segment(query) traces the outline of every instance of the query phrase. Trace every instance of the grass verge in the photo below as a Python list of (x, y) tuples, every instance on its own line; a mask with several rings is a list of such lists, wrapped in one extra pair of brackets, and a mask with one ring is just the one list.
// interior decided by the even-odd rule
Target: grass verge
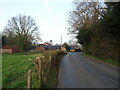
[(118, 60), (106, 59), (100, 58), (95, 56), (89, 55), (85, 53), (82, 54), (85, 56), (91, 58), (95, 60), (104, 62), (115, 66), (120, 67), (120, 62)]

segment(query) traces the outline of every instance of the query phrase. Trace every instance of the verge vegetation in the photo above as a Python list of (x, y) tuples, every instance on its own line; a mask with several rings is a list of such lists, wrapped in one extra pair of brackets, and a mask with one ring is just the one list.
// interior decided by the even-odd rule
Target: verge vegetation
[(45, 56), (44, 61), (45, 59), (44, 64), (42, 68), (43, 70), (43, 77), (42, 78), (43, 84), (42, 88), (57, 88), (58, 80), (59, 70), (61, 61), (63, 57), (66, 53), (67, 52), (60, 51), (56, 51), (50, 50), (52, 51), (47, 51), (43, 52), (43, 54), (44, 58)]
[(94, 56), (84, 53), (83, 55), (87, 57), (98, 61), (102, 61), (110, 64), (115, 66), (120, 67), (120, 62), (115, 60), (109, 59), (100, 58), (96, 56)]

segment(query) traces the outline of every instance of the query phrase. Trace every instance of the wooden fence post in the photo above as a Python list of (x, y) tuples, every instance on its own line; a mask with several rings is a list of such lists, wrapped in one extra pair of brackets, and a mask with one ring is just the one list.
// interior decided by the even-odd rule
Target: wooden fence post
[(50, 66), (50, 74), (51, 72), (52, 67), (51, 64), (51, 58), (52, 58), (50, 53), (50, 64), (49, 62)]
[(28, 79), (27, 84), (27, 88), (30, 89), (31, 87), (32, 75), (32, 70), (28, 70)]
[(42, 59), (40, 57), (38, 61), (39, 63), (39, 74), (40, 84), (40, 88), (44, 87), (43, 86), (43, 82), (42, 78), (43, 80), (42, 75)]

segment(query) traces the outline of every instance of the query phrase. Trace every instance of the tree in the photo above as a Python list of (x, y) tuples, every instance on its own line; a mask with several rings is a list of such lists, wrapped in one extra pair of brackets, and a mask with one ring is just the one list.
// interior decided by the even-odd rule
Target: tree
[(107, 57), (111, 57), (112, 59), (119, 60), (120, 56), (119, 54), (120, 52), (120, 41), (119, 43), (120, 39), (120, 34), (119, 36), (120, 32), (120, 2), (106, 2), (107, 10), (106, 14), (104, 18), (101, 22), (102, 22), (102, 28), (101, 30), (103, 35), (107, 38), (109, 39), (104, 41), (107, 41), (105, 42), (109, 41), (109, 43), (105, 43), (106, 45), (105, 49), (109, 49), (110, 52), (108, 53)]
[(107, 1), (106, 5), (107, 7), (107, 11), (106, 16), (105, 16), (103, 21), (102, 22), (102, 26), (105, 28), (103, 28), (105, 33), (108, 33), (112, 35), (112, 37), (117, 38), (115, 39), (120, 39), (120, 34), (119, 36), (120, 30), (120, 2), (112, 2), (108, 3)]
[(69, 21), (68, 19), (69, 26), (70, 26), (68, 30), (70, 34), (75, 34), (77, 39), (78, 39), (78, 42), (83, 45), (83, 51), (87, 53), (89, 53), (90, 43), (96, 42), (95, 41), (95, 37), (96, 33), (98, 30), (100, 26), (99, 23), (100, 23), (99, 20), (100, 19), (104, 17), (105, 12), (106, 8), (105, 10), (100, 2), (84, 2), (76, 1), (73, 3), (75, 8), (70, 12)]
[(108, 58), (116, 60), (118, 60), (120, 55), (119, 56), (120, 37), (119, 32), (120, 34), (120, 2), (109, 2), (105, 3), (97, 2), (82, 2), (76, 1), (75, 0), (74, 5), (75, 8), (71, 11), (70, 16), (68, 21), (70, 26), (69, 30), (67, 31), (72, 34), (76, 34), (76, 38), (79, 40), (77, 41), (83, 45), (83, 52), (88, 54), (102, 58)]
[(3, 34), (10, 38), (12, 38), (12, 40), (14, 40), (16, 45), (18, 46), (24, 51), (28, 50), (28, 49), (31, 45), (31, 44), (37, 40), (40, 40), (38, 29), (38, 27), (35, 22), (33, 18), (31, 16), (27, 16), (19, 14), (18, 16), (10, 18), (12, 19), (8, 21), (8, 25), (4, 28)]
[(103, 3), (97, 2), (84, 2), (76, 1), (73, 3), (75, 8), (70, 12), (70, 15), (68, 21), (69, 27), (68, 29), (69, 33), (74, 34), (78, 34), (80, 30), (84, 29), (83, 30), (89, 29), (87, 30), (92, 30), (94, 29), (93, 26), (96, 22), (97, 24), (99, 19), (104, 17), (106, 10), (106, 8), (103, 8)]
[(52, 47), (53, 42), (51, 39), (49, 42)]

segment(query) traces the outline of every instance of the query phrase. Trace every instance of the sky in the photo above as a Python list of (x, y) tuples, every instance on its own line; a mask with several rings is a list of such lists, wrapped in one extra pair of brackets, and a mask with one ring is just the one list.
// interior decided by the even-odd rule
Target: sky
[(61, 34), (62, 36), (62, 42), (68, 42), (70, 40), (70, 36), (67, 35), (68, 31), (67, 32), (68, 25), (67, 21), (69, 16), (69, 13), (72, 9), (72, 1), (70, 0), (0, 0), (0, 22), (1, 20), (0, 27), (0, 31), (2, 31), (7, 24), (10, 19), (14, 16), (14, 17), (20, 14), (28, 16), (31, 16), (36, 21), (36, 25), (39, 27), (39, 31), (43, 42), (39, 42), (39, 43), (43, 43), (52, 40), (54, 45), (55, 44), (57, 43), (60, 44), (61, 42)]

